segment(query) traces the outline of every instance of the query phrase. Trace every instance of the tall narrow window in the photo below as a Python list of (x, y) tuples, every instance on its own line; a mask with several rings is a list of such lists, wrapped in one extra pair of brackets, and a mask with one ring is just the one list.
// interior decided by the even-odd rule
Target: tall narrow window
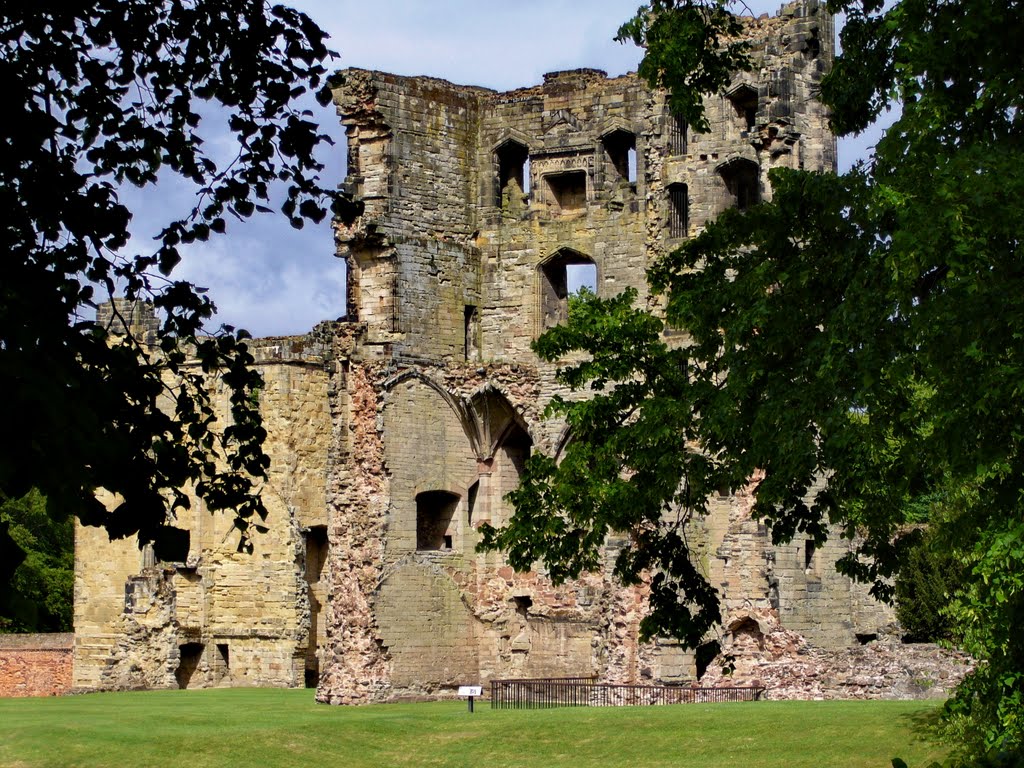
[(230, 652), (229, 645), (225, 643), (216, 643), (217, 655), (217, 662), (219, 677), (226, 677), (230, 672)]
[(687, 127), (684, 117), (677, 115), (670, 115), (668, 128), (669, 140), (669, 155), (683, 155), (687, 153), (688, 149), (688, 144)]
[(738, 126), (741, 132), (748, 132), (754, 129), (756, 124), (756, 117), (759, 105), (757, 92), (751, 85), (741, 84), (728, 93), (727, 97), (736, 111)]
[(306, 565), (306, 580), (310, 583), (315, 583), (321, 580), (328, 555), (328, 539), (326, 526), (312, 526), (305, 533)]
[(677, 183), (669, 185), (669, 237), (674, 238), (686, 237), (689, 230), (689, 213), (688, 188), (686, 184)]
[(519, 142), (510, 139), (495, 150), (495, 158), (497, 166), (497, 179), (495, 205), (502, 207), (504, 195), (523, 195), (527, 190), (528, 179), (527, 174), (529, 156), (527, 147)]
[(625, 130), (617, 129), (605, 135), (602, 139), (607, 159), (616, 177), (631, 184), (636, 184), (636, 140), (633, 134)]
[(474, 520), (474, 513), (476, 510), (477, 500), (479, 489), (479, 480), (473, 483), (468, 490), (467, 501), (467, 524), (472, 527)]
[(479, 317), (478, 308), (473, 305), (465, 305), (464, 310), (464, 354), (465, 360), (470, 361), (479, 359)]

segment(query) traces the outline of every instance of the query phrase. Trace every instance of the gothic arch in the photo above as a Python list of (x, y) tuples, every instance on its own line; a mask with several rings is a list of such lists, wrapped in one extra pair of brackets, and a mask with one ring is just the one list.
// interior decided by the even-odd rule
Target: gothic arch
[(600, 270), (595, 260), (590, 256), (570, 247), (562, 246), (538, 262), (538, 305), (539, 332), (566, 322), (568, 318), (568, 299), (570, 294), (569, 267), (589, 265), (593, 267), (594, 292), (598, 293), (600, 282)]
[[(535, 438), (529, 425), (504, 391), (489, 381), (465, 397), (451, 392), (436, 380), (420, 371), (410, 370), (388, 379), (383, 386), (384, 393), (389, 393), (402, 383), (415, 380), (425, 385), (438, 394), (456, 415), (470, 444), (472, 450), (480, 461), (490, 460), (514, 424), (521, 428), (533, 444)], [(499, 408), (492, 410), (492, 404), (497, 404)]]

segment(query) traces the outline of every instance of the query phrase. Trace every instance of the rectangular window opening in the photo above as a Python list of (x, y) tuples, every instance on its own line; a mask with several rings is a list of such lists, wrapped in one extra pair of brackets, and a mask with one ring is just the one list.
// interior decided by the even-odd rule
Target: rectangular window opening
[(816, 550), (816, 546), (813, 540), (808, 540), (805, 542), (804, 555), (804, 566), (805, 572), (811, 571), (814, 563), (814, 557)]
[(607, 158), (615, 174), (619, 179), (635, 185), (637, 178), (637, 164), (636, 137), (631, 133), (624, 130), (616, 130), (602, 138)]
[(586, 172), (581, 170), (548, 175), (544, 177), (554, 201), (562, 211), (570, 211), (581, 210), (585, 208), (587, 199)]
[(478, 308), (474, 305), (465, 305), (464, 310), (464, 357), (466, 361), (471, 361), (479, 359), (479, 317)]
[(671, 184), (669, 188), (669, 236), (674, 239), (688, 236), (689, 226), (689, 215), (688, 188), (686, 184)]
[(684, 117), (677, 115), (671, 115), (669, 125), (669, 151), (670, 155), (685, 155), (688, 150), (688, 144), (687, 127)]
[(459, 496), (442, 490), (421, 492), (416, 497), (417, 550), (422, 551), (453, 549), (453, 538), (450, 528), (457, 523), (455, 512), (459, 502)]
[(306, 579), (308, 583), (315, 583), (320, 581), (328, 558), (328, 539), (326, 526), (312, 526), (305, 533), (306, 565)]
[(502, 207), (506, 194), (511, 197), (520, 196), (528, 192), (529, 178), (529, 153), (527, 147), (511, 139), (497, 149), (495, 155), (497, 166), (497, 186), (495, 203), (498, 207)]

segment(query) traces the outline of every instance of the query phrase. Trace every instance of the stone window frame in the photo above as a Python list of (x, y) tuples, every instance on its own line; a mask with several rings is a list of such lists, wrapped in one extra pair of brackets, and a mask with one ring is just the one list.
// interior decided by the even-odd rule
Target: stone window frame
[(667, 147), (669, 156), (683, 156), (688, 154), (688, 126), (683, 116), (673, 113), (669, 113), (667, 117)]
[[(544, 173), (541, 178), (546, 186), (545, 195), (548, 202), (561, 214), (578, 214), (585, 211), (592, 197), (590, 175), (585, 169), (568, 169)], [(570, 190), (562, 184), (570, 179), (577, 181), (582, 178), (582, 196), (573, 195), (572, 200), (580, 199), (580, 205), (567, 205), (568, 200), (567, 194)], [(579, 191), (580, 187), (576, 186), (575, 191)]]
[(760, 99), (758, 89), (749, 83), (742, 82), (733, 86), (725, 95), (735, 113), (734, 123), (741, 137), (745, 138), (756, 130), (757, 116), (760, 109)]
[(564, 246), (555, 250), (538, 263), (537, 270), (538, 279), (537, 302), (538, 336), (546, 330), (565, 323), (568, 319), (568, 304), (569, 296), (567, 267), (571, 265), (593, 265), (595, 272), (595, 293), (599, 293), (601, 270), (595, 259), (584, 253), (568, 246)]
[[(416, 492), (414, 499), (416, 506), (416, 552), (439, 552), (452, 553), (458, 549), (455, 542), (460, 525), (459, 512), (462, 500), (461, 495), (445, 488), (432, 488)], [(441, 529), (440, 523), (444, 523), (444, 532), (438, 533)]]
[(716, 167), (717, 173), (722, 180), (729, 194), (733, 199), (735, 207), (742, 211), (746, 210), (758, 204), (762, 198), (760, 175), (760, 166), (754, 161), (744, 157), (734, 157)]
[(667, 185), (666, 190), (668, 194), (668, 226), (669, 232), (667, 236), (671, 239), (681, 239), (687, 237), (689, 233), (690, 217), (689, 189), (687, 184), (682, 182), (674, 182)]
[[(602, 154), (606, 167), (611, 169), (611, 178), (628, 183), (635, 193), (639, 174), (639, 165), (638, 142), (636, 133), (621, 127), (617, 126), (606, 131), (600, 136), (601, 142)], [(631, 164), (629, 152), (633, 153)]]
[(507, 183), (514, 179), (518, 181), (521, 194), (528, 199), (531, 195), (530, 152), (529, 145), (525, 138), (517, 134), (505, 136), (493, 146), (492, 153), (494, 172), (494, 190), (490, 204), (500, 209), (503, 205), (503, 200)]

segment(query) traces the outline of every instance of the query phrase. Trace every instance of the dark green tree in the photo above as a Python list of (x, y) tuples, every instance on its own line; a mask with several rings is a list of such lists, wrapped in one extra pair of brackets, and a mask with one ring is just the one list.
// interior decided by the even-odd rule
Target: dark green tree
[[(264, 211), (278, 184), (283, 212), (294, 226), (353, 211), (346, 200), (320, 186), (315, 150), (329, 140), (295, 100), (308, 91), (327, 103), (325, 34), (304, 14), (259, 0), (97, 0), (27, 3), (4, 0), (0, 26), (0, 71), (8, 111), (0, 127), (0, 253), (0, 416), (7, 436), (0, 451), (0, 492), (12, 499), (39, 488), (58, 515), (73, 514), (86, 524), (104, 526), (113, 538), (136, 535), (170, 560), (183, 549), (182, 533), (173, 527), (173, 510), (189, 504), (181, 489), (191, 484), (212, 510), (231, 510), (243, 537), (266, 513), (257, 491), (269, 461), (261, 448), (265, 432), (250, 394), (260, 384), (241, 332), (227, 327), (207, 337), (202, 326), (216, 308), (200, 289), (172, 277), (181, 246), (225, 232), (229, 221)], [(195, 187), (195, 206), (153, 233), (156, 250), (139, 253), (128, 249), (131, 212), (120, 200), (124, 184), (147, 187), (174, 176)], [(154, 304), (162, 319), (151, 348), (130, 335), (115, 339), (94, 321), (96, 305), (117, 293)], [(215, 434), (207, 378), (216, 375), (231, 389), (230, 425)], [(206, 152), (200, 129), (228, 136), (235, 149), (225, 161)], [(95, 499), (98, 487), (117, 495), (120, 504), (108, 510)]]
[(0, 505), (0, 524), (6, 524), (13, 540), (25, 555), (9, 580), (0, 585), (0, 632), (72, 632), (74, 564), (74, 537), (73, 518), (56, 519), (47, 512), (46, 500), (35, 490), (20, 499), (8, 500)]
[(957, 556), (945, 548), (932, 546), (932, 541), (925, 535), (908, 553), (897, 574), (894, 582), (896, 614), (904, 633), (902, 638), (907, 642), (953, 642), (957, 640), (955, 625), (951, 618), (945, 614), (963, 581), (963, 568)]
[[(650, 269), (649, 283), (666, 308), (658, 317), (635, 307), (633, 295), (589, 302), (537, 342), (536, 352), (549, 362), (583, 350), (589, 359), (560, 371), (563, 382), (595, 394), (584, 403), (553, 402), (551, 411), (564, 415), (575, 434), (559, 464), (540, 456), (530, 459), (522, 485), (511, 497), (517, 513), (505, 530), (488, 532), (484, 545), (503, 548), (518, 568), (542, 559), (554, 578), (570, 577), (596, 565), (602, 543), (611, 531), (628, 534), (615, 571), (626, 583), (654, 573), (646, 634), (676, 635), (693, 648), (719, 620), (718, 595), (689, 557), (685, 526), (719, 487), (740, 487), (757, 476), (755, 514), (769, 525), (776, 542), (803, 533), (824, 541), (830, 523), (859, 543), (838, 567), (889, 599), (892, 579), (912, 549), (915, 499), (956, 488), (930, 534), (945, 555), (960, 563), (965, 577), (949, 608), (957, 632), (980, 663), (946, 710), (969, 755), (1019, 755), (1024, 742), (1024, 523), (1024, 417), (1017, 403), (1024, 380), (1024, 145), (1024, 100), (1019, 41), (1024, 29), (1024, 7), (1008, 0), (831, 0), (830, 10), (845, 13), (841, 54), (823, 84), (822, 96), (839, 136), (862, 132), (883, 111), (901, 103), (902, 115), (879, 141), (873, 159), (843, 175), (778, 170), (771, 172), (772, 200), (745, 212), (730, 211)], [(668, 53), (685, 52), (691, 71), (722, 72), (722, 63), (734, 68), (733, 50), (714, 43), (725, 1), (661, 0), (649, 4), (621, 32), (649, 48), (641, 72), (699, 109), (694, 79), (673, 67)], [(665, 325), (688, 331), (690, 344), (670, 347), (661, 335)], [(705, 32), (665, 36), (658, 31), (703, 25)], [(726, 81), (704, 78), (701, 85), (722, 88)]]

